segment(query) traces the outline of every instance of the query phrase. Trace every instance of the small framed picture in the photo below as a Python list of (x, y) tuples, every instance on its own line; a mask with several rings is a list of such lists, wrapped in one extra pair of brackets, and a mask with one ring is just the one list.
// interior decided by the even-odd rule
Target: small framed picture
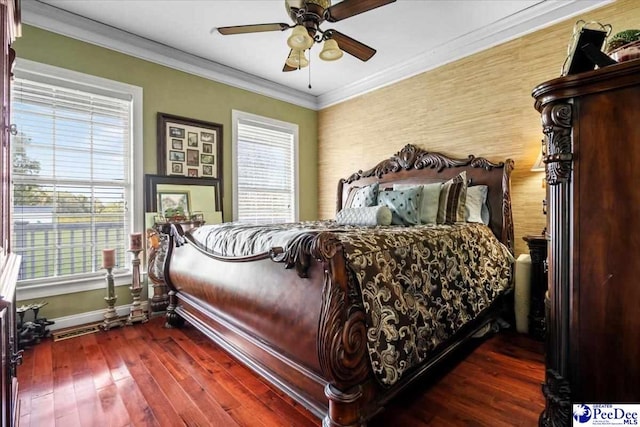
[(170, 160), (173, 162), (184, 162), (185, 160), (185, 153), (181, 151), (170, 151)]
[(193, 168), (189, 168), (188, 171), (188, 177), (198, 177), (198, 169)]
[(212, 133), (205, 132), (201, 132), (200, 135), (201, 140), (204, 144), (204, 142), (208, 142), (210, 143), (215, 141), (215, 135)]
[(184, 138), (185, 136), (185, 129), (183, 128), (176, 127), (170, 126), (169, 129), (169, 133), (170, 137), (175, 138)]
[(188, 146), (191, 147), (197, 147), (198, 145), (198, 134), (193, 132), (189, 132), (188, 135)]
[(177, 150), (182, 150), (183, 148), (183, 141), (179, 139), (172, 139), (172, 149)]
[(209, 154), (201, 154), (200, 156), (200, 160), (202, 164), (214, 164), (214, 156)]
[(204, 153), (211, 154), (213, 149), (213, 144), (203, 143), (202, 148), (202, 152)]
[(616, 62), (602, 52), (606, 39), (611, 32), (612, 28), (608, 23), (604, 25), (594, 21), (590, 22), (579, 20), (574, 26), (573, 32), (568, 49), (568, 54), (562, 68), (562, 75), (564, 76), (594, 70), (596, 66), (603, 67)]
[(183, 172), (183, 164), (181, 163), (172, 162), (172, 173), (175, 174), (182, 174)]
[(157, 205), (160, 213), (168, 218), (179, 216), (185, 217), (188, 214), (190, 205), (190, 196), (189, 191), (174, 191), (172, 192), (158, 192), (157, 194), (158, 200)]
[(187, 166), (199, 166), (199, 151), (194, 149), (187, 149), (186, 154), (186, 160)]
[(213, 174), (213, 166), (211, 165), (203, 165), (202, 168), (202, 172), (203, 176), (212, 176)]

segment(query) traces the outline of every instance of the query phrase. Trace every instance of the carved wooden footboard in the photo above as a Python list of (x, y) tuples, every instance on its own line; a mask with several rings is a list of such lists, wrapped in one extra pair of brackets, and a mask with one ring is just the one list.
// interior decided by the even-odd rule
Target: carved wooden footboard
[(314, 257), (322, 262), (325, 267), (317, 345), (318, 355), (323, 374), (327, 380), (325, 394), (329, 401), (328, 413), (323, 422), (324, 426), (356, 426), (368, 418), (361, 410), (363, 396), (362, 387), (366, 380), (372, 377), (367, 353), (365, 316), (361, 300), (355, 289), (350, 289), (345, 260), (337, 241), (327, 238), (321, 238), (316, 241)]
[[(306, 270), (307, 278), (302, 278), (267, 256), (227, 263), (216, 259), (191, 243), (175, 248), (174, 235), (170, 240), (165, 267), (165, 279), (170, 288), (169, 323), (177, 326), (184, 318), (246, 365), (292, 396), (320, 418), (327, 417), (325, 425), (359, 425), (363, 415), (359, 410), (362, 395), (361, 388), (370, 375), (366, 347), (364, 317), (361, 301), (353, 289), (349, 289), (345, 263), (338, 243), (322, 234), (308, 244), (307, 251), (312, 258)], [(249, 301), (235, 281), (241, 281), (254, 274), (258, 277), (262, 290), (259, 297)], [(283, 287), (291, 294), (287, 304), (273, 304), (280, 299)], [(252, 320), (256, 313), (271, 313), (267, 318)], [(212, 289), (221, 296), (207, 295), (206, 289)], [(240, 312), (240, 307), (253, 314), (244, 316)], [(224, 277), (211, 280), (218, 274), (235, 280), (228, 280)]]
[[(367, 326), (362, 297), (350, 277), (341, 243), (330, 233), (320, 233), (301, 240), (295, 251), (288, 253), (285, 262), (290, 269), (285, 269), (278, 253), (266, 253), (244, 258), (228, 258), (212, 256), (191, 241), (177, 248), (174, 241), (182, 238), (172, 233), (167, 253), (164, 276), (170, 290), (169, 322), (176, 326), (183, 319), (195, 326), (236, 358), (305, 406), (329, 427), (365, 425), (386, 403), (408, 385), (423, 375), (481, 328), (496, 318), (503, 301), (498, 300), (432, 354), (428, 360), (391, 387), (382, 387), (373, 374), (367, 347)], [(439, 154), (437, 168), (428, 162), (430, 154), (413, 146), (408, 147), (368, 173), (355, 174), (340, 183), (340, 191), (361, 179), (365, 182), (378, 180), (390, 183), (396, 175), (403, 182), (427, 182), (435, 177), (451, 177), (456, 170), (466, 169), (476, 182), (489, 185), (492, 219), (491, 228), (501, 241), (511, 248), (513, 234), (509, 193), (509, 178), (513, 162), (496, 164), (473, 157), (455, 161)], [(395, 159), (397, 167), (389, 167), (389, 161)], [(340, 192), (339, 199), (342, 204), (343, 196)]]

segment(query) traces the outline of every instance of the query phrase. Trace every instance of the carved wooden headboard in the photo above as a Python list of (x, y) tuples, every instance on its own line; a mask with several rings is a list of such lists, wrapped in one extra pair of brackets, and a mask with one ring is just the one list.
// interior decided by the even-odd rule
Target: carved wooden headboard
[(514, 236), (510, 192), (510, 176), (515, 164), (511, 158), (499, 163), (494, 163), (484, 158), (471, 155), (462, 159), (455, 159), (440, 153), (426, 151), (409, 143), (399, 152), (390, 158), (382, 161), (371, 169), (364, 171), (359, 171), (338, 182), (337, 211), (341, 210), (351, 187), (361, 187), (377, 181), (384, 187), (390, 186), (394, 183), (417, 184), (448, 180), (464, 170), (471, 181), (471, 185), (488, 185), (488, 191), (487, 200), (490, 213), (490, 221), (489, 226), (498, 239), (513, 252)]

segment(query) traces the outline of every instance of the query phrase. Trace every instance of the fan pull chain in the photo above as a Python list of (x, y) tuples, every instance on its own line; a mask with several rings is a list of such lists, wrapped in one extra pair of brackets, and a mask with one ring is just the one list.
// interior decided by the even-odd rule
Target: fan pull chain
[(310, 89), (312, 88), (311, 83), (311, 48), (309, 48), (309, 59), (308, 80), (308, 89)]

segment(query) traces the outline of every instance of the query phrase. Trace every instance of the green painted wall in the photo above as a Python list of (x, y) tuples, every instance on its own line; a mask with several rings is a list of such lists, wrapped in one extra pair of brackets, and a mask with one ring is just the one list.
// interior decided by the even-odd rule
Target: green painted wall
[[(223, 167), (224, 191), (223, 204), (224, 218), (228, 221), (232, 219), (231, 110), (237, 110), (299, 124), (299, 148), (300, 220), (317, 220), (318, 210), (317, 115), (316, 111), (219, 83), (87, 43), (23, 24), (22, 35), (13, 45), (18, 57), (143, 87), (144, 153), (144, 173), (156, 173), (156, 116), (160, 112), (223, 124)], [(78, 301), (79, 294), (49, 298), (50, 304), (43, 309), (42, 315), (51, 318), (89, 311), (104, 306), (103, 292), (88, 292)]]

